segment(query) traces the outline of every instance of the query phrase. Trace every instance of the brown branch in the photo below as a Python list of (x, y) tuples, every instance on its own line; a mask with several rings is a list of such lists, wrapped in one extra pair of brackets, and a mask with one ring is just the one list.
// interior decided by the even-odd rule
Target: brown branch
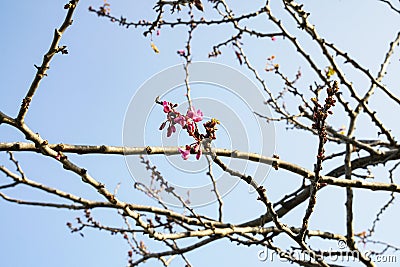
[(47, 53), (44, 55), (42, 63), (40, 67), (37, 67), (37, 71), (34, 79), (23, 101), (17, 117), (17, 122), (22, 123), (26, 115), (33, 96), (38, 88), (43, 77), (47, 75), (47, 71), (50, 67), (50, 62), (55, 54), (59, 52), (65, 51), (65, 47), (58, 47), (59, 43), (64, 32), (72, 23), (72, 17), (79, 0), (70, 0), (69, 4), (65, 5), (64, 9), (68, 9), (66, 16), (62, 24), (59, 29), (55, 29), (53, 40)]
[[(219, 20), (208, 20), (204, 19), (194, 20), (181, 20), (181, 19), (174, 21), (158, 21), (157, 26), (160, 27), (167, 26), (172, 27), (181, 25), (186, 26), (194, 23), (198, 25), (204, 25), (208, 26), (213, 25), (218, 25), (227, 23), (238, 22), (240, 21), (258, 17), (260, 14), (265, 13), (265, 9), (262, 8), (257, 11), (235, 17), (227, 18), (229, 17), (224, 17)], [(136, 22), (127, 22), (125, 17), (121, 17), (119, 18), (106, 13), (102, 12), (91, 7), (88, 12), (92, 12), (102, 17), (109, 18), (111, 22), (117, 22), (121, 26), (123, 26), (127, 28), (132, 27), (147, 27), (151, 26), (156, 23), (144, 20), (140, 20)], [(147, 30), (148, 33), (152, 31)]]
[(155, 258), (159, 258), (165, 256), (180, 254), (182, 254), (193, 250), (201, 247), (207, 244), (216, 240), (220, 239), (222, 237), (216, 236), (212, 236), (208, 238), (183, 248), (175, 249), (168, 251), (161, 252), (155, 253), (150, 253), (146, 254), (140, 259), (132, 263), (130, 266), (137, 266), (141, 263), (147, 261), (148, 259)]
[[(193, 33), (197, 26), (195, 23), (191, 23), (190, 26), (188, 33), (188, 38), (186, 44), (186, 52), (183, 57), (184, 57), (185, 61), (184, 67), (185, 75), (185, 79), (184, 79), (186, 90), (186, 95), (188, 103), (189, 109), (192, 109), (191, 89), (189, 81), (189, 66), (191, 63), (191, 58), (192, 54), (191, 49), (191, 44), (193, 36)], [(194, 16), (193, 14), (192, 9), (193, 8), (190, 8), (189, 14), (191, 18), (192, 21)]]
[(88, 207), (83, 205), (67, 204), (52, 203), (44, 202), (27, 201), (19, 199), (12, 198), (8, 196), (1, 192), (0, 193), (0, 197), (6, 201), (22, 205), (36, 206), (45, 207), (61, 208), (73, 210), (80, 210), (87, 209)]
[[(396, 38), (390, 43), (389, 48), (385, 56), (385, 58), (381, 66), (376, 79), (374, 79), (370, 73), (366, 70), (362, 71), (369, 77), (372, 82), (371, 86), (370, 88), (362, 99), (364, 103), (367, 103), (369, 98), (371, 97), (374, 92), (375, 89), (382, 80), (383, 78), (386, 74), (386, 70), (389, 64), (390, 64), (390, 60), (392, 56), (394, 53), (394, 49), (399, 45), (400, 41), (400, 32), (398, 32)], [(387, 87), (380, 86), (380, 87), (389, 97), (393, 99), (398, 103), (400, 103), (395, 100), (399, 100), (392, 94), (385, 88)], [(355, 110), (355, 114), (357, 114), (361, 110), (362, 106), (363, 105), (359, 104)], [(349, 58), (345, 60), (350, 60), (354, 62), (355, 63), (351, 63), (357, 68), (356, 62)]]
[(212, 189), (217, 199), (218, 203), (218, 215), (219, 213), (218, 219), (221, 223), (223, 219), (223, 203), (222, 198), (218, 190), (215, 178), (214, 178), (212, 166), (212, 162), (209, 157), (209, 156), (206, 155), (206, 157), (208, 164), (208, 170), (207, 174), (210, 178), (212, 183), (213, 189)]
[(99, 202), (91, 201), (81, 197), (76, 196), (70, 193), (65, 192), (54, 188), (49, 187), (31, 180), (26, 177), (22, 177), (12, 172), (5, 167), (0, 165), (0, 171), (4, 173), (8, 177), (14, 180), (15, 183), (20, 184), (24, 184), (33, 188), (35, 188), (45, 192), (80, 204), (84, 206), (91, 207), (113, 207), (107, 202)]
[[(377, 224), (380, 220), (380, 218), (383, 214), (388, 208), (388, 207), (394, 203), (395, 197), (393, 191), (391, 194), (391, 198), (384, 204), (377, 214), (367, 235), (366, 236), (366, 237), (370, 237), (375, 231)], [(400, 162), (397, 162), (389, 171), (389, 178), (392, 184), (393, 182), (394, 184), (393, 175), (393, 174), (397, 167), (400, 166)]]
[(392, 10), (399, 14), (400, 14), (400, 9), (398, 9), (388, 0), (377, 0), (385, 3), (392, 9)]
[(330, 85), (327, 90), (327, 97), (323, 106), (319, 104), (317, 99), (313, 97), (313, 101), (315, 106), (313, 112), (313, 119), (314, 121), (313, 128), (318, 131), (318, 136), (319, 140), (318, 144), (317, 157), (316, 155), (317, 160), (314, 169), (315, 174), (313, 179), (311, 179), (311, 185), (310, 196), (308, 206), (304, 215), (302, 223), (302, 227), (300, 232), (298, 236), (301, 241), (303, 241), (305, 237), (305, 233), (307, 229), (310, 218), (314, 210), (316, 204), (317, 198), (316, 194), (320, 186), (319, 182), (321, 178), (320, 176), (320, 172), (322, 169), (322, 163), (324, 159), (325, 155), (325, 149), (324, 147), (327, 140), (326, 127), (326, 120), (331, 109), (335, 104), (336, 100), (334, 98), (339, 89), (336, 80), (331, 87)]
[[(129, 155), (138, 155), (143, 154), (154, 155), (158, 154), (173, 155), (179, 154), (177, 147), (130, 147), (108, 146), (103, 145), (99, 146), (76, 145), (58, 144), (48, 144), (45, 146), (60, 152), (82, 154), (106, 154)], [(292, 163), (277, 158), (263, 156), (258, 154), (218, 148), (212, 150), (217, 156), (234, 158), (248, 160), (264, 164), (277, 166), (280, 168), (309, 179), (314, 178), (314, 172)], [(333, 170), (322, 176), (320, 182), (342, 187), (351, 186), (357, 188), (361, 188), (394, 192), (400, 192), (400, 186), (392, 183), (367, 182), (363, 181), (348, 181), (336, 178), (341, 176), (345, 173), (343, 165)], [(400, 159), (400, 152), (397, 148), (383, 152), (378, 155), (371, 155), (352, 160), (352, 168), (353, 170), (371, 165), (375, 165), (393, 160)], [(0, 151), (32, 151), (39, 152), (40, 148), (35, 147), (35, 144), (16, 142), (18, 143), (0, 143)], [(54, 152), (54, 158), (58, 155)], [(203, 151), (204, 155), (209, 152)]]
[[(383, 124), (380, 119), (376, 115), (376, 111), (371, 110), (368, 106), (357, 93), (352, 83), (347, 79), (342, 70), (338, 65), (335, 60), (331, 55), (328, 50), (329, 44), (319, 35), (314, 26), (308, 20), (308, 13), (303, 10), (301, 5), (297, 4), (295, 1), (288, 1), (284, 0), (285, 8), (291, 16), (295, 19), (298, 24), (300, 28), (304, 29), (306, 33), (310, 35), (317, 43), (326, 59), (327, 59), (339, 78), (340, 82), (345, 85), (348, 89), (351, 95), (363, 108), (364, 112), (368, 114), (374, 124), (380, 129), (381, 133), (385, 135), (392, 145), (396, 145), (396, 141), (390, 132)], [(383, 89), (375, 80), (368, 71), (367, 77), (372, 77), (373, 82), (379, 87)], [(343, 56), (348, 54), (342, 52), (339, 50), (334, 50), (339, 54)]]

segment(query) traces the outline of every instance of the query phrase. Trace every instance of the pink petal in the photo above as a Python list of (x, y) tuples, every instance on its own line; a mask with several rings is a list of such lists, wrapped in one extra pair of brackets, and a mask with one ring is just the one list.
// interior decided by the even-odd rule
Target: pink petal
[(174, 119), (174, 122), (177, 123), (179, 123), (183, 128), (186, 124), (186, 120), (185, 117), (184, 117), (180, 115), (180, 116)]
[(184, 150), (180, 148), (178, 148), (179, 153), (180, 152), (183, 159), (186, 160), (188, 159), (190, 154), (190, 150)]
[(193, 119), (194, 115), (194, 112), (192, 111), (188, 111), (187, 114), (188, 117), (192, 119)]
[(166, 101), (163, 101), (164, 112), (167, 113), (169, 113), (171, 110), (169, 103), (170, 105), (170, 103)]
[(202, 120), (203, 118), (203, 114), (201, 110), (200, 109), (196, 111), (194, 107), (192, 106), (190, 110), (188, 110), (187, 115), (189, 118), (193, 119), (194, 122), (198, 122)]
[(203, 118), (203, 114), (201, 110), (199, 110), (201, 109), (197, 110), (197, 115), (196, 113), (197, 117), (195, 121), (198, 122), (202, 120)]
[(195, 129), (194, 123), (193, 120), (189, 119), (187, 121), (187, 129), (189, 133), (193, 133)]

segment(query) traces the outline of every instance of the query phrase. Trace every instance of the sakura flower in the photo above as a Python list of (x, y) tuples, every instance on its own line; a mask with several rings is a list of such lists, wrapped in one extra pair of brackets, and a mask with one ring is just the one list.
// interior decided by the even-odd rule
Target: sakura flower
[(172, 134), (173, 133), (177, 132), (176, 131), (176, 127), (174, 125), (170, 125), (167, 130), (167, 137), (170, 137)]
[(274, 36), (272, 36), (271, 39), (272, 41), (276, 41), (276, 37)]
[(196, 111), (194, 107), (190, 107), (192, 108), (189, 110), (188, 109), (187, 116), (190, 118), (195, 122), (198, 122), (202, 120), (203, 118), (203, 114), (201, 110), (200, 109)]
[(165, 101), (163, 101), (163, 105), (164, 109), (163, 109), (165, 113), (168, 113), (172, 111), (171, 107), (169, 102)]
[(185, 149), (178, 148), (179, 153), (180, 152), (183, 159), (186, 160), (189, 158), (191, 148), (189, 147), (191, 146), (186, 145)]
[(186, 118), (183, 116), (181, 115), (179, 116), (174, 119), (174, 122), (180, 124), (183, 128), (186, 124)]

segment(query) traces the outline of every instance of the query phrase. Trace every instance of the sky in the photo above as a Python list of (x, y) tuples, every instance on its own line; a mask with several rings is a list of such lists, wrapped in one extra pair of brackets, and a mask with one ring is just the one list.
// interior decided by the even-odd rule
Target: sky
[[(51, 143), (125, 145), (124, 135), (128, 124), (132, 132), (145, 136), (146, 145), (168, 144), (164, 133), (158, 130), (164, 115), (153, 103), (151, 112), (145, 112), (135, 97), (141, 92), (150, 99), (157, 97), (158, 90), (144, 89), (160, 73), (170, 73), (165, 69), (184, 63), (176, 51), (184, 48), (188, 32), (184, 27), (162, 28), (159, 36), (143, 37), (143, 29), (126, 29), (88, 12), (88, 6), (98, 7), (103, 4), (102, 0), (80, 1), (72, 26), (65, 32), (60, 44), (67, 45), (69, 55), (55, 55), (48, 72), (34, 97), (26, 119), (27, 125)], [(85, 230), (83, 238), (78, 234), (71, 234), (65, 223), (75, 220), (82, 212), (23, 206), (0, 201), (0, 234), (2, 241), (0, 256), (1, 266), (126, 266), (129, 247), (123, 239), (97, 230)], [(60, 26), (65, 14), (64, 1), (41, 0), (37, 1), (5, 1), (1, 7), (6, 11), (0, 18), (2, 41), (0, 45), (2, 60), (0, 75), (0, 111), (15, 117), (36, 71), (34, 64), (39, 65), (50, 45), (55, 28)], [(270, 154), (277, 153), (283, 159), (311, 169), (314, 163), (318, 140), (301, 131), (286, 130), (284, 124), (268, 125), (267, 137), (259, 142), (258, 119), (248, 114), (249, 108), (259, 104), (250, 98), (254, 91), (235, 93), (241, 88), (224, 88), (208, 82), (193, 84), (193, 97), (206, 116), (219, 118), (222, 123), (216, 146), (234, 149), (241, 146), (252, 151), (260, 149), (258, 142), (262, 143)], [(323, 1), (304, 4), (311, 14), (310, 19), (322, 36), (344, 50), (375, 74), (378, 70), (390, 42), (398, 32), (399, 17), (380, 1)], [(69, 155), (71, 160), (82, 166), (112, 189), (120, 183), (118, 194), (125, 201), (155, 205), (156, 203), (132, 188), (134, 176), (146, 177), (146, 172), (136, 156), (125, 160), (123, 156)], [(294, 77), (298, 69), (303, 70), (299, 84), (305, 88), (314, 81), (314, 75), (289, 43), (279, 38), (275, 41), (244, 37), (242, 41), (249, 57), (276, 94), (283, 86), (270, 74), (263, 72), (268, 57), (274, 55), (282, 70)], [(58, 162), (30, 153), (14, 153), (30, 179), (94, 199), (100, 199), (95, 191), (81, 183), (79, 177), (64, 171)], [(244, 248), (227, 241), (219, 241), (187, 254), (194, 266), (218, 265), (227, 266), (264, 266), (270, 263), (259, 261), (257, 257), (260, 247)], [(239, 65), (231, 45), (222, 49), (223, 54), (216, 59), (209, 59), (208, 54), (214, 45), (229, 38), (233, 34), (230, 27), (196, 28), (192, 47), (194, 60), (228, 65), (235, 70), (234, 82), (242, 75), (255, 84), (255, 79), (244, 67)], [(309, 227), (345, 233), (345, 190), (335, 187), (323, 189)], [(165, 158), (155, 156), (152, 160), (172, 183), (184, 187), (201, 186), (208, 182), (197, 177), (204, 172), (205, 160), (183, 162), (179, 156)], [(236, 223), (252, 219), (265, 211), (245, 184), (235, 183), (235, 187), (229, 189), (224, 198), (225, 208), (224, 218)], [(361, 232), (369, 228), (377, 211), (389, 198), (388, 194), (374, 193), (372, 199), (370, 192), (355, 189), (355, 232)], [(267, 174), (264, 182), (271, 200), (277, 200), (298, 187), (302, 181), (298, 177), (283, 171), (274, 173), (267, 168), (261, 170)], [(154, 19), (153, 2), (131, 1), (127, 3), (110, 0), (112, 14), (125, 16), (129, 20)], [(370, 102), (397, 137), (400, 132), (392, 103), (388, 103), (378, 91)], [(399, 203), (395, 202), (380, 224), (375, 237), (400, 245), (392, 230), (396, 228)], [(6, 191), (12, 197), (38, 201), (50, 198), (30, 188), (22, 187)], [(396, 92), (395, 84), (399, 84), (399, 54), (398, 49), (388, 69), (389, 77), (383, 81)], [(180, 82), (168, 92), (160, 90), (169, 101), (185, 105), (183, 75)], [(0, 142), (24, 141), (24, 135), (3, 124), (0, 128)], [(114, 211), (100, 210), (93, 213), (103, 224), (117, 225), (123, 223)], [(368, 119), (361, 117), (356, 132), (358, 136), (371, 138), (377, 130), (368, 126)], [(298, 226), (306, 207), (304, 203), (281, 220)], [(357, 72), (348, 71), (349, 76), (360, 91), (366, 91), (368, 85)], [(232, 9), (247, 12), (260, 6), (259, 2), (241, 3), (232, 3)], [(276, 31), (263, 17), (248, 23), (259, 29)], [(194, 11), (196, 18), (216, 16), (210, 3), (204, 1), (205, 13)], [(331, 124), (338, 128), (347, 123), (342, 111), (337, 110), (337, 115), (331, 118)], [(306, 49), (313, 52), (319, 49), (304, 35), (299, 35)], [(199, 206), (199, 211), (215, 216), (216, 204)], [(6, 153), (0, 153), (0, 164), (12, 168)], [(190, 141), (180, 132), (175, 139), (181, 145)], [(284, 19), (291, 19), (273, 4), (276, 15)], [(250, 173), (258, 168), (254, 165), (244, 166), (236, 163)], [(300, 33), (291, 21), (287, 27), (294, 33)], [(176, 166), (194, 171), (186, 176)], [(150, 46), (152, 41), (161, 52), (157, 55)], [(233, 114), (225, 118), (221, 106)], [(171, 266), (183, 266), (182, 262), (176, 259)], [(324, 66), (324, 59), (316, 55), (316, 61)], [(328, 152), (335, 152), (336, 146), (327, 146)], [(2, 185), (8, 179), (1, 174), (0, 179)], [(150, 261), (143, 266), (154, 266), (155, 261)], [(169, 83), (166, 79), (157, 84), (161, 86)], [(216, 175), (223, 177), (222, 171), (215, 170)], [(274, 266), (288, 266), (274, 261)], [(239, 133), (245, 134), (246, 145)], [(139, 122), (146, 117), (146, 126)], [(288, 99), (287, 105), (296, 104)], [(285, 245), (288, 240), (278, 240)], [(235, 127), (234, 118), (240, 124)], [(388, 177), (377, 177), (383, 181)]]

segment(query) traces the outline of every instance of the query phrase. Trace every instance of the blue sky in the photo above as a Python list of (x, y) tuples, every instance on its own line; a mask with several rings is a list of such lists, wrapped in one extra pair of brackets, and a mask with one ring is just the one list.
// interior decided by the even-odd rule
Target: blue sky
[[(154, 36), (153, 41), (162, 52), (155, 54), (150, 47), (150, 39), (142, 35), (143, 29), (126, 29), (88, 12), (88, 6), (99, 7), (103, 0), (80, 1), (74, 17), (74, 23), (65, 33), (60, 44), (68, 46), (69, 55), (56, 55), (48, 72), (33, 100), (26, 119), (27, 125), (51, 143), (96, 144), (122, 145), (123, 122), (130, 100), (147, 79), (168, 67), (183, 63), (175, 51), (184, 48), (187, 36), (186, 28), (180, 27), (161, 29), (160, 36)], [(86, 230), (84, 239), (77, 234), (71, 234), (65, 224), (83, 213), (60, 210), (19, 206), (1, 201), (0, 235), (3, 243), (0, 252), (2, 266), (126, 266), (128, 245), (122, 239), (100, 231)], [(51, 42), (54, 29), (60, 25), (64, 17), (63, 1), (5, 1), (1, 7), (6, 11), (0, 18), (2, 41), (0, 45), (2, 60), (0, 75), (0, 111), (15, 117), (35, 73), (34, 63), (39, 65)], [(378, 70), (389, 43), (398, 31), (399, 18), (379, 1), (332, 0), (306, 4), (305, 8), (311, 11), (310, 20), (317, 25), (320, 34), (346, 51), (375, 74)], [(275, 93), (281, 90), (281, 84), (270, 74), (262, 72), (268, 57), (274, 54), (283, 71), (293, 76), (300, 66), (304, 75), (298, 83), (306, 89), (314, 78), (304, 61), (297, 56), (292, 46), (280, 38), (276, 41), (247, 38), (242, 39), (247, 53)], [(133, 180), (122, 156), (81, 156), (71, 155), (70, 159), (89, 170), (92, 175), (99, 178), (111, 189), (121, 183), (119, 194), (123, 200), (144, 204), (156, 204), (132, 188)], [(15, 153), (27, 175), (32, 179), (91, 198), (99, 199), (95, 191), (81, 184), (79, 177), (64, 171), (58, 162), (29, 153)], [(265, 266), (256, 257), (260, 248), (243, 248), (226, 241), (218, 241), (188, 255), (194, 266), (218, 265), (227, 266)], [(318, 140), (303, 132), (285, 130), (285, 125), (279, 123), (275, 128), (277, 137), (270, 139), (281, 158), (312, 170)], [(344, 190), (340, 188), (327, 188), (322, 191), (309, 227), (345, 233)], [(254, 81), (254, 77), (239, 65), (230, 46), (224, 48), (221, 58), (208, 59), (207, 55), (215, 44), (232, 36), (231, 27), (213, 27), (211, 35), (206, 27), (198, 27), (193, 46), (193, 61), (208, 61), (227, 64), (242, 72)], [(265, 210), (254, 194), (249, 194), (247, 186), (240, 184), (224, 198), (226, 219), (235, 222), (242, 222), (256, 217)], [(380, 192), (371, 196), (369, 191), (355, 190), (355, 231), (360, 232), (369, 228), (376, 212), (389, 196)], [(135, 1), (125, 3), (110, 0), (112, 14), (134, 20), (144, 19), (151, 20), (155, 17), (151, 2)], [(301, 179), (286, 172), (271, 172), (265, 184), (270, 188), (268, 192), (271, 200), (277, 200), (301, 185)], [(400, 129), (391, 103), (387, 103), (378, 91), (370, 103), (398, 137)], [(375, 237), (399, 245), (392, 231), (397, 223), (394, 211), (400, 207), (396, 202), (379, 226)], [(399, 52), (397, 51), (388, 69), (389, 77), (383, 81), (397, 93), (395, 85), (399, 83)], [(47, 198), (35, 191), (23, 187), (6, 192), (11, 196), (40, 201)], [(1, 125), (0, 130), (0, 142), (24, 141), (24, 137), (14, 129)], [(367, 127), (369, 121), (361, 117), (356, 131), (359, 136), (373, 138), (376, 129)], [(306, 206), (303, 204), (283, 218), (283, 222), (298, 225)], [(93, 213), (104, 223), (122, 224), (114, 212), (102, 210)], [(349, 71), (349, 76), (361, 92), (367, 91), (367, 84), (358, 73)], [(261, 3), (232, 3), (233, 10), (250, 11)], [(332, 125), (338, 128), (347, 123), (342, 111), (337, 110), (337, 115), (331, 118)], [(277, 30), (260, 17), (250, 24), (261, 29)], [(307, 36), (302, 35), (301, 39), (309, 51), (316, 49)], [(215, 16), (210, 4), (204, 1), (206, 18)], [(215, 204), (199, 208), (205, 213), (215, 215)], [(11, 168), (5, 153), (0, 153), (0, 163)], [(206, 90), (201, 91), (194, 86), (194, 95), (211, 94)], [(289, 19), (279, 8), (275, 15)], [(324, 60), (316, 53), (316, 61), (324, 66)], [(298, 31), (291, 21), (287, 27), (294, 32)], [(378, 172), (380, 180), (386, 181), (385, 172)], [(162, 121), (152, 121), (150, 125), (158, 125)], [(155, 128), (156, 139), (162, 134)], [(327, 154), (338, 147), (331, 145)], [(183, 266), (177, 260), (172, 266)], [(216, 99), (224, 95), (216, 92)], [(196, 18), (203, 15), (195, 11)], [(154, 266), (151, 261), (144, 266)], [(288, 240), (279, 240), (283, 245)]]

